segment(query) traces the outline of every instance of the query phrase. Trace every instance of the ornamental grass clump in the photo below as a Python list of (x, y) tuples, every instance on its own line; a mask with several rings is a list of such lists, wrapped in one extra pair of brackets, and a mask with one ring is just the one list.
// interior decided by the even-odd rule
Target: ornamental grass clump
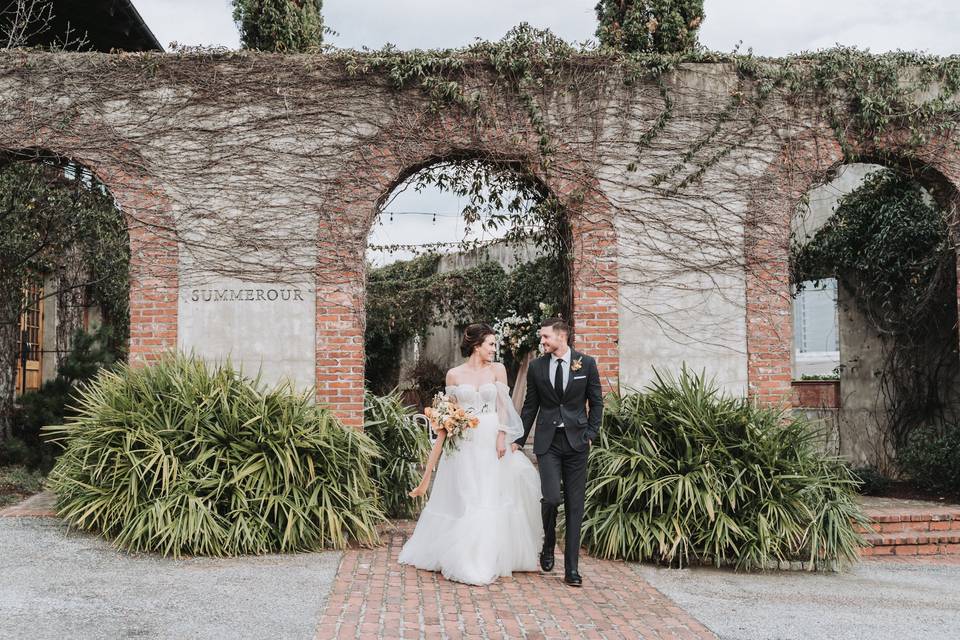
[(46, 429), (66, 446), (51, 474), (50, 483), (57, 495), (57, 512), (72, 526), (99, 533), (122, 549), (178, 556), (182, 554), (220, 556), (342, 548), (352, 543), (372, 545), (378, 542), (377, 525), (384, 520), (375, 483), (368, 472), (377, 447), (366, 435), (341, 425), (328, 409), (315, 405), (310, 392), (298, 393), (288, 383), (265, 391), (257, 380), (248, 380), (229, 364), (214, 368), (191, 356), (168, 355), (152, 366), (104, 371), (79, 393), (75, 416), (62, 425)]
[(364, 415), (364, 431), (378, 446), (380, 456), (372, 460), (371, 475), (378, 485), (383, 508), (390, 518), (408, 518), (417, 516), (425, 502), (425, 498), (412, 498), (408, 494), (421, 480), (421, 465), (426, 461), (430, 448), (428, 430), (415, 422), (413, 410), (404, 405), (400, 392), (396, 390), (385, 396), (378, 396), (369, 391), (365, 392)]
[(788, 416), (781, 410), (757, 407), (746, 399), (726, 396), (712, 383), (683, 369), (677, 379), (659, 374), (645, 391), (609, 395), (605, 409), (603, 427), (591, 453), (583, 539), (591, 553), (602, 558), (657, 562), (680, 566), (696, 562), (750, 569), (766, 568), (774, 561), (805, 561), (808, 568), (830, 568), (855, 560), (864, 541), (853, 526), (867, 522), (856, 501), (856, 480), (841, 462), (817, 450), (818, 433), (805, 421)]

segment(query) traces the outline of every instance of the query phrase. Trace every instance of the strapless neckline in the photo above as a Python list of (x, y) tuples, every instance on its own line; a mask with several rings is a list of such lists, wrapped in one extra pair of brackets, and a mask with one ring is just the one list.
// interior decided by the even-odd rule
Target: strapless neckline
[(462, 383), (454, 385), (447, 385), (448, 387), (455, 388), (464, 387), (468, 387), (478, 392), (480, 391), (480, 389), (486, 386), (496, 386), (497, 382), (495, 381), (493, 382), (484, 383), (478, 386), (471, 383)]

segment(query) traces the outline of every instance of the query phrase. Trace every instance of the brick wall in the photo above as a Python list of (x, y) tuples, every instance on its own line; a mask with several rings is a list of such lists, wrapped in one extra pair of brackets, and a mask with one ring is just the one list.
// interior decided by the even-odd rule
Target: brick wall
[[(195, 275), (254, 280), (261, 255), (284, 261), (283, 242), (306, 244), (308, 273), (316, 252), (316, 398), (329, 403), (350, 425), (359, 426), (362, 416), (365, 247), (373, 217), (393, 188), (418, 169), (446, 157), (475, 157), (525, 168), (564, 204), (572, 232), (573, 318), (576, 348), (597, 357), (608, 389), (620, 380), (620, 327), (633, 328), (646, 300), (621, 300), (620, 275), (626, 265), (649, 279), (631, 289), (654, 301), (652, 313), (673, 303), (676, 290), (643, 271), (652, 263), (680, 252), (696, 256), (696, 248), (679, 240), (697, 221), (722, 212), (730, 230), (731, 270), (746, 268), (744, 293), (722, 307), (746, 323), (746, 337), (715, 359), (742, 378), (745, 349), (748, 393), (761, 402), (790, 403), (792, 338), (788, 265), (790, 221), (799, 199), (844, 159), (816, 101), (771, 99), (762, 118), (726, 108), (740, 81), (730, 64), (683, 65), (668, 76), (675, 112), (643, 146), (637, 141), (661, 120), (666, 105), (656, 84), (634, 78), (630, 84), (599, 64), (571, 65), (569, 74), (546, 84), (535, 96), (554, 148), (544, 163), (527, 108), (506, 83), (481, 62), (466, 64), (461, 85), (483, 98), (476, 110), (451, 106), (436, 110), (419, 86), (398, 90), (379, 72), (350, 74), (336, 58), (261, 54), (121, 56), (0, 52), (0, 148), (50, 147), (95, 170), (119, 200), (131, 224), (131, 361), (147, 362), (177, 344), (178, 287)], [(902, 137), (889, 136), (878, 150), (859, 150), (887, 161), (899, 155), (922, 174), (929, 166), (954, 197), (960, 180), (960, 157), (954, 140), (932, 138), (920, 152), (907, 155)], [(637, 336), (652, 345), (675, 328), (671, 366), (702, 349), (709, 332), (656, 320), (643, 326), (664, 336)], [(206, 264), (185, 266), (177, 236), (199, 230), (224, 236)], [(249, 225), (240, 253), (253, 273), (222, 273), (220, 263), (233, 247), (225, 224), (209, 224), (218, 215), (240, 227)], [(646, 246), (625, 248), (621, 222), (630, 217), (639, 235), (650, 216), (660, 220)], [(703, 163), (707, 172), (675, 193), (666, 188)], [(757, 224), (738, 235), (744, 207)], [(650, 362), (630, 363), (634, 371), (650, 369)], [(658, 187), (653, 178), (664, 173), (673, 176)], [(741, 277), (724, 272), (718, 283)], [(286, 226), (269, 224), (283, 214)]]
[(127, 222), (130, 245), (130, 322), (129, 361), (133, 364), (147, 364), (155, 360), (162, 354), (176, 349), (178, 333), (178, 296), (179, 268), (177, 243), (170, 230), (172, 223), (168, 214), (168, 204), (152, 181), (141, 176), (132, 175), (116, 164), (92, 160), (90, 167), (108, 187), (115, 198)]

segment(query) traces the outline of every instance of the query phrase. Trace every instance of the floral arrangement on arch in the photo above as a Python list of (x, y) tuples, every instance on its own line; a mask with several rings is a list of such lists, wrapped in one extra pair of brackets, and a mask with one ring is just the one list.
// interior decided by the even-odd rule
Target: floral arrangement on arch
[(553, 315), (553, 306), (542, 302), (537, 305), (540, 312), (538, 316), (532, 313), (525, 315), (518, 315), (515, 311), (511, 310), (508, 315), (497, 320), (492, 327), (495, 333), (498, 359), (509, 368), (518, 366), (526, 354), (539, 348), (539, 328), (542, 320)]

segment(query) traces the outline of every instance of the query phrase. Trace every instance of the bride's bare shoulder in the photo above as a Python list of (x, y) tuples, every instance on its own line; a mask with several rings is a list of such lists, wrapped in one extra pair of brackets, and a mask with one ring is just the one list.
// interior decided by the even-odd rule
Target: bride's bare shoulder
[(448, 370), (446, 374), (446, 384), (452, 386), (457, 384), (460, 378), (461, 368), (462, 370), (462, 365), (459, 365)]

